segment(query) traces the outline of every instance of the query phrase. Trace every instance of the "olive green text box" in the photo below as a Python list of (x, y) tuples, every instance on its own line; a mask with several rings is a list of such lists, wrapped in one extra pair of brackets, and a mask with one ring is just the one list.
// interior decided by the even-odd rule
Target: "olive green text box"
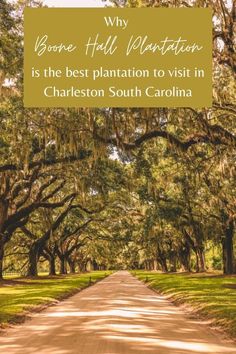
[(212, 105), (212, 14), (211, 9), (194, 8), (86, 8), (26, 8), (24, 16), (24, 46), (25, 50), (24, 61), (24, 106), (29, 107), (208, 107)]

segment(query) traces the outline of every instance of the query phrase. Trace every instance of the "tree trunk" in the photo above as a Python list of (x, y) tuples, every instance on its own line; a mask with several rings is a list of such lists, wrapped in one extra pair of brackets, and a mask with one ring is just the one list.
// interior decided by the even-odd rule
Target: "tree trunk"
[(60, 258), (60, 274), (67, 274), (66, 261), (65, 257), (62, 255)]
[(195, 269), (197, 273), (200, 272), (199, 256), (199, 255), (196, 249), (194, 249), (194, 251), (196, 258), (196, 264)]
[(55, 257), (54, 255), (50, 255), (49, 260), (49, 275), (56, 275), (55, 262)]
[(167, 273), (168, 272), (168, 268), (166, 262), (161, 262), (161, 264), (162, 272)]
[(33, 244), (30, 249), (29, 254), (29, 264), (27, 276), (32, 277), (38, 276), (37, 266), (38, 260), (38, 249), (37, 244)]
[(156, 257), (157, 263), (158, 261), (160, 265), (163, 272), (168, 272), (167, 260), (165, 254), (160, 248), (158, 245), (157, 250), (157, 255)]
[(151, 259), (147, 261), (147, 269), (150, 271), (154, 270), (154, 260)]
[(186, 243), (183, 248), (179, 251), (179, 259), (184, 269), (184, 271), (189, 272), (191, 272), (191, 268), (190, 261), (191, 261), (190, 254), (190, 248), (188, 244)]
[(80, 272), (82, 273), (85, 272), (85, 262), (83, 261), (84, 262), (80, 262), (78, 263), (79, 271)]
[(4, 251), (4, 244), (2, 243), (0, 243), (0, 279), (3, 279), (3, 267)]
[(69, 269), (70, 267), (70, 273), (73, 274), (75, 273), (75, 262), (72, 260), (68, 259)]
[(94, 260), (92, 261), (93, 265), (93, 270), (95, 270), (95, 271), (99, 269), (99, 267), (96, 261)]
[[(4, 234), (3, 233), (2, 228), (4, 224), (4, 223), (7, 219), (9, 203), (9, 200), (5, 198), (5, 200), (4, 201), (1, 197), (0, 204), (0, 279), (3, 279), (3, 268), (4, 252), (4, 248), (7, 241)], [(0, 182), (4, 184), (5, 184), (5, 179), (4, 175), (3, 175)]]
[(199, 263), (199, 272), (205, 272), (206, 270), (205, 258), (204, 249), (200, 248), (198, 248), (197, 253), (198, 253)]
[(157, 260), (154, 260), (154, 270), (157, 271), (158, 269), (158, 264)]
[(172, 256), (170, 260), (171, 265), (170, 268), (171, 272), (177, 272), (177, 260), (176, 256)]
[(224, 274), (234, 274), (234, 251), (233, 242), (234, 226), (234, 222), (233, 220), (229, 220), (228, 224), (225, 230), (225, 234), (223, 239), (222, 239), (223, 259), (223, 270)]
[(159, 257), (161, 258), (157, 259), (157, 263), (158, 261), (161, 267), (162, 272), (167, 273), (168, 271), (167, 263), (166, 259), (163, 258), (163, 257)]

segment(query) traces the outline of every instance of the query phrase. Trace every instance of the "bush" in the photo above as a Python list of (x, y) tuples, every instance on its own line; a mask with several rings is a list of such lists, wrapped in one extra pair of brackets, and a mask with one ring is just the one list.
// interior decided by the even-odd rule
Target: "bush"
[(222, 260), (220, 256), (213, 256), (212, 259), (212, 268), (215, 270), (222, 270)]

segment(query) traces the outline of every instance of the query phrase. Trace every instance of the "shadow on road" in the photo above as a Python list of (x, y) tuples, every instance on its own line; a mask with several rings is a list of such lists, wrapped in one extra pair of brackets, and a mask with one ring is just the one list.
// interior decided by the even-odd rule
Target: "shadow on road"
[(10, 330), (5, 336), (0, 339), (0, 352), (10, 354), (26, 354), (30, 353), (53, 354), (67, 354), (71, 353), (86, 354), (136, 354), (143, 353), (174, 354), (185, 354), (190, 353), (194, 354), (209, 353), (219, 354), (228, 353), (236, 353), (235, 347), (222, 341), (202, 323), (186, 318), (181, 310), (171, 304), (164, 298), (155, 294), (143, 284), (126, 272), (118, 272), (57, 306), (51, 308), (36, 316), (30, 321), (18, 328)]

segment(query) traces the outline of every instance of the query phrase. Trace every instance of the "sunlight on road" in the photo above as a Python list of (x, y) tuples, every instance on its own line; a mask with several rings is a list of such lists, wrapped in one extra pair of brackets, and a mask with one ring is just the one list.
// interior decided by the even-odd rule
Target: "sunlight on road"
[(170, 354), (196, 354), (207, 353), (222, 354), (227, 353), (236, 354), (235, 346), (223, 342), (203, 324), (186, 317), (181, 310), (173, 305), (163, 297), (155, 294), (143, 284), (126, 272), (117, 272), (94, 286), (85, 290), (71, 298), (37, 315), (30, 321), (16, 329), (9, 330), (7, 334), (0, 339), (0, 352), (11, 354), (79, 354), (143, 354), (147, 353)]
[(169, 348), (186, 350), (199, 353), (214, 353), (219, 352), (223, 348), (220, 346), (197, 343), (195, 342), (190, 343), (182, 341), (178, 341), (164, 340), (152, 338), (134, 337), (128, 337), (106, 336), (105, 338), (110, 340), (110, 339), (114, 340), (128, 341), (129, 343), (138, 344), (144, 344), (145, 346), (149, 346), (162, 347)]

